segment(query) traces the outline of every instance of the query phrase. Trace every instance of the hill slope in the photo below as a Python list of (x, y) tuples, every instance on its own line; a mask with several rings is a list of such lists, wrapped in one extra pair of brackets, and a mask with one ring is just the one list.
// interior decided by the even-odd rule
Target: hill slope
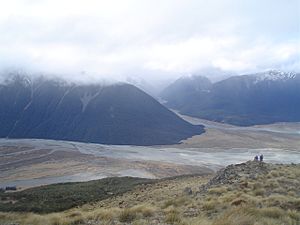
[(161, 225), (174, 224), (178, 225), (183, 224), (196, 225), (200, 224), (209, 225), (278, 225), (282, 224), (295, 225), (300, 223), (299, 207), (300, 195), (299, 188), (300, 182), (299, 165), (276, 165), (250, 161), (245, 163), (230, 166), (220, 171), (214, 176), (186, 176), (171, 178), (137, 186), (128, 192), (90, 204), (59, 213), (41, 215), (29, 213), (0, 213), (0, 222), (4, 223), (37, 224), (78, 224), (105, 225), (114, 224), (118, 225), (125, 224), (144, 224)]
[(157, 144), (170, 144), (177, 143), (181, 140), (203, 132), (203, 126), (194, 126), (183, 120), (160, 104), (156, 100), (134, 86), (129, 84), (99, 85), (80, 85), (70, 84), (60, 81), (43, 79), (43, 78), (32, 80), (22, 76), (16, 76), (12, 79), (7, 81), (0, 86), (0, 122), (1, 126), (0, 131), (0, 137), (19, 138), (36, 138), (90, 142), (108, 144), (156, 145)]

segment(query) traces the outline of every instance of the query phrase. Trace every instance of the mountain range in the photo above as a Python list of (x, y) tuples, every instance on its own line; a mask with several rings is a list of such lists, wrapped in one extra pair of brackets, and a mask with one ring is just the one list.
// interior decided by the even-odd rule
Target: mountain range
[(178, 110), (180, 113), (209, 120), (243, 126), (247, 126), (259, 124), (268, 124), (278, 122), (300, 122), (300, 74), (275, 70), (268, 71), (249, 75), (234, 76), (218, 82), (212, 83), (207, 77), (195, 76), (180, 78), (170, 85), (161, 93), (161, 97), (165, 100), (164, 104), (168, 107)]
[(33, 79), (22, 75), (14, 75), (0, 84), (0, 138), (34, 138), (64, 140), (88, 142), (107, 144), (149, 145), (170, 144), (178, 143), (181, 140), (204, 132), (203, 126), (195, 126), (188, 123), (166, 108), (153, 98), (133, 85), (122, 83), (108, 85), (94, 84), (76, 84), (70, 83), (60, 80), (49, 79), (41, 77)]

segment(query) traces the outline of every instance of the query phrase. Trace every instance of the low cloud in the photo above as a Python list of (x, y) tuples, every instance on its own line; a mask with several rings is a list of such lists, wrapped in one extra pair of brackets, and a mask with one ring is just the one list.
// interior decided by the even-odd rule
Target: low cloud
[(49, 0), (11, 0), (1, 4), (0, 13), (0, 69), (15, 68), (21, 68), (29, 71), (58, 74), (63, 74), (68, 79), (92, 79), (105, 78), (119, 80), (125, 79), (129, 76), (137, 76), (147, 79), (169, 79), (185, 74), (195, 73), (201, 69), (211, 67), (239, 73), (255, 72), (272, 68), (278, 69), (300, 71), (300, 47), (299, 0), (288, 1), (254, 0), (245, 1), (231, 0), (218, 1), (188, 0), (163, 0), (159, 1), (129, 0), (96, 1), (64, 0), (57, 1)]

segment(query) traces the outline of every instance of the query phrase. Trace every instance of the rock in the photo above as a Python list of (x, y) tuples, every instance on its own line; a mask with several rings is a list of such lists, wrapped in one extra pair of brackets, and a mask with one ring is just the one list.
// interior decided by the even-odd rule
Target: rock
[(222, 184), (230, 184), (239, 183), (241, 182), (241, 178), (246, 178), (246, 180), (250, 179), (255, 180), (259, 175), (266, 174), (271, 170), (271, 165), (268, 164), (263, 162), (255, 161), (247, 161), (249, 162), (234, 165), (230, 165), (225, 168), (218, 171), (215, 177), (214, 177), (205, 185), (200, 187), (199, 191), (204, 191), (211, 187), (212, 186), (214, 186)]
[(183, 212), (184, 217), (190, 217), (188, 218), (193, 217), (197, 217), (199, 214), (199, 210), (195, 208), (191, 208), (187, 209), (187, 210)]
[(248, 182), (244, 182), (240, 184), (240, 188), (243, 189), (248, 187)]
[(231, 205), (238, 206), (244, 203), (246, 203), (246, 201), (242, 199), (236, 199), (238, 200), (234, 200), (231, 204)]
[(190, 187), (186, 187), (183, 191), (184, 194), (188, 195), (192, 195), (193, 193), (192, 189)]

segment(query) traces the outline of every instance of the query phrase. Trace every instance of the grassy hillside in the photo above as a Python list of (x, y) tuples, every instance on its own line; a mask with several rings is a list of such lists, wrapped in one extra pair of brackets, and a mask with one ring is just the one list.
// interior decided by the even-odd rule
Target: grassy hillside
[(198, 224), (209, 225), (300, 225), (300, 165), (275, 165), (252, 162), (248, 162), (234, 166), (230, 166), (219, 172), (214, 177), (208, 176), (195, 176), (181, 177), (137, 186), (132, 190), (123, 194), (62, 212), (43, 215), (28, 213), (0, 213), (0, 223), (13, 222), (19, 224), (89, 224), (93, 225), (100, 224), (167, 224), (194, 225)]
[(86, 182), (66, 183), (49, 185), (33, 188), (18, 192), (14, 192), (0, 193), (0, 211), (4, 211), (8, 212), (10, 211), (29, 212), (46, 213), (62, 211), (68, 209), (88, 203), (94, 202), (118, 195), (133, 189), (136, 185), (153, 182), (152, 180), (139, 178), (125, 177), (116, 177), (114, 178), (104, 178), (104, 179)]

